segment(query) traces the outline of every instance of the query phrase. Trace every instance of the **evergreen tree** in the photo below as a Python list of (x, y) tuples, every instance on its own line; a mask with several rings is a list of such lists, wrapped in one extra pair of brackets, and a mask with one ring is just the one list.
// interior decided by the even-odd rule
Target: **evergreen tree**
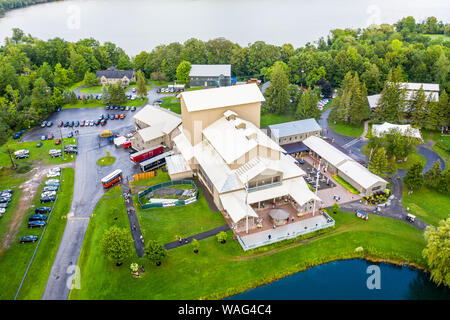
[(450, 190), (450, 168), (447, 168), (441, 173), (440, 178), (437, 185), (437, 188), (439, 192), (445, 194), (449, 192)]
[(102, 91), (102, 103), (106, 105), (110, 105), (111, 103), (111, 96), (109, 90), (107, 86), (103, 86)]
[(93, 86), (98, 84), (99, 82), (98, 78), (95, 75), (95, 74), (88, 71), (86, 71), (83, 81), (83, 85), (88, 86)]
[(378, 119), (394, 123), (399, 122), (403, 117), (404, 112), (406, 107), (406, 90), (401, 88), (399, 83), (394, 81), (398, 76), (394, 77), (390, 71), (388, 78), (382, 91), (377, 106), (375, 110), (375, 114)]
[(384, 174), (387, 170), (388, 166), (386, 151), (384, 148), (380, 148), (376, 150), (369, 163), (369, 170), (373, 173), (380, 176)]
[(266, 106), (270, 112), (275, 112), (282, 113), (288, 111), (290, 106), (289, 87), (289, 82), (288, 78), (287, 73), (284, 69), (279, 63), (275, 63), (273, 67), (273, 71), (271, 77), (271, 81), (269, 86), (266, 91)]
[(143, 73), (139, 70), (137, 73), (137, 77), (136, 90), (137, 94), (141, 99), (146, 97), (148, 93), (145, 77)]
[(318, 100), (317, 95), (312, 92), (310, 88), (306, 89), (301, 95), (299, 99), (298, 106), (296, 112), (296, 119), (304, 119), (313, 118), (317, 120), (320, 119), (321, 114), (318, 108), (317, 104)]
[(441, 165), (439, 160), (437, 160), (433, 165), (424, 175), (425, 183), (429, 186), (435, 188), (437, 187), (440, 181), (441, 175)]
[(424, 182), (424, 178), (422, 174), (423, 169), (424, 167), (420, 162), (416, 162), (410, 167), (403, 181), (409, 188), (414, 189), (419, 189), (423, 186)]
[(419, 127), (425, 127), (425, 120), (428, 119), (428, 104), (426, 100), (426, 96), (424, 91), (422, 87), (421, 87), (414, 96), (411, 100), (409, 104), (408, 113), (411, 118), (411, 123)]

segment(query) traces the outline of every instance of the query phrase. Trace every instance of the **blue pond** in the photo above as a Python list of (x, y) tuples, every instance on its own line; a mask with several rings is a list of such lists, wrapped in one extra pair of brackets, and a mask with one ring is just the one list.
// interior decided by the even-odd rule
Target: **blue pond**
[[(317, 266), (281, 279), (269, 284), (249, 290), (240, 294), (227, 298), (231, 300), (321, 300), (369, 300), (373, 299), (392, 300), (442, 299), (450, 300), (450, 290), (442, 286), (438, 287), (429, 279), (429, 275), (414, 268), (397, 266), (385, 263), (373, 263), (360, 259), (352, 259), (333, 262)], [(373, 271), (368, 273), (367, 268), (373, 264), (379, 267), (380, 289), (368, 289), (367, 284), (368, 278), (374, 275)]]

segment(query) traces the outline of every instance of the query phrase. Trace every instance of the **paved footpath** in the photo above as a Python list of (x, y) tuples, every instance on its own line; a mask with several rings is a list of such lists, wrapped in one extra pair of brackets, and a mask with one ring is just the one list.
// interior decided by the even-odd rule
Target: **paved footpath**
[(181, 242), (177, 241), (172, 242), (164, 245), (165, 249), (168, 250), (172, 249), (188, 244), (192, 242), (192, 239), (202, 240), (207, 238), (212, 237), (223, 231), (225, 232), (231, 229), (229, 227), (227, 224), (201, 233), (182, 239), (182, 241)]
[(126, 208), (129, 220), (132, 238), (133, 238), (134, 244), (138, 257), (142, 257), (145, 252), (145, 243), (142, 234), (137, 216), (133, 203), (133, 199), (130, 192), (130, 188), (127, 179), (123, 179), (121, 184)]

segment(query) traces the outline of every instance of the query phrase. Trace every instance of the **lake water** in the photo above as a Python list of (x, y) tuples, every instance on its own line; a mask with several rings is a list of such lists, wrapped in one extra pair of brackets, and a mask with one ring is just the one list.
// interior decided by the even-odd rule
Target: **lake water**
[(5, 17), (0, 19), (0, 40), (11, 35), (11, 28), (17, 27), (41, 39), (48, 39), (58, 36), (70, 41), (92, 37), (102, 42), (111, 41), (123, 48), (129, 54), (134, 55), (143, 50), (149, 51), (159, 44), (167, 44), (174, 41), (181, 42), (193, 37), (206, 41), (218, 37), (224, 37), (243, 46), (259, 40), (278, 45), (290, 43), (297, 47), (317, 40), (322, 36), (326, 37), (330, 29), (352, 27), (365, 27), (373, 23), (392, 23), (410, 14), (418, 20), (433, 15), (440, 19), (449, 22), (448, 0), (418, 1), (401, 0), (397, 1), (387, 0), (339, 0), (306, 1), (292, 0), (128, 0), (73, 0), (37, 5), (8, 12)]
[[(442, 286), (438, 287), (430, 281), (428, 275), (416, 269), (384, 263), (376, 264), (360, 259), (337, 261), (317, 266), (281, 279), (270, 284), (255, 288), (229, 298), (229, 300), (318, 300), (370, 300), (374, 299), (391, 300), (441, 299), (450, 300), (450, 290)], [(377, 265), (380, 269), (380, 289), (368, 290), (367, 285), (367, 280), (373, 273), (367, 274), (367, 267), (371, 265)]]

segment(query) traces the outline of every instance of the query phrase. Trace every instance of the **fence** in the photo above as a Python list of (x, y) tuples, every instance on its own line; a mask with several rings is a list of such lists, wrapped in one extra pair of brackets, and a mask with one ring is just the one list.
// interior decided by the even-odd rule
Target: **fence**
[[(189, 204), (196, 201), (198, 198), (199, 194), (196, 184), (191, 180), (174, 180), (176, 181), (171, 181), (152, 186), (143, 191), (138, 194), (138, 201), (142, 209), (147, 209), (152, 208), (174, 206), (181, 206)], [(143, 204), (141, 201), (141, 198), (146, 196), (149, 193), (153, 191), (161, 188), (179, 185), (187, 185), (185, 184), (192, 185), (196, 192), (195, 198), (190, 198), (186, 200), (178, 200), (171, 203), (147, 203)]]
[(151, 171), (142, 173), (136, 174), (134, 174), (133, 177), (134, 181), (137, 181), (154, 177), (155, 175), (154, 171)]
[(327, 223), (319, 226), (310, 228), (293, 233), (288, 235), (280, 236), (276, 238), (272, 238), (272, 239), (256, 243), (249, 244), (245, 244), (240, 237), (236, 234), (238, 241), (243, 249), (245, 251), (273, 243), (294, 238), (310, 233), (323, 229), (335, 226), (335, 221), (327, 213), (323, 212), (323, 214), (327, 220)]

